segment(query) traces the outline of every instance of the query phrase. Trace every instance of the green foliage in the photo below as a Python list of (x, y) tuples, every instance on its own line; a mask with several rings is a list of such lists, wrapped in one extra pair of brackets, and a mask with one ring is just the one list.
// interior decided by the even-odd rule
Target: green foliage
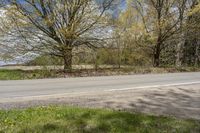
[(116, 65), (118, 62), (118, 54), (116, 50), (112, 49), (99, 49), (97, 53), (97, 59), (99, 64)]
[(56, 65), (62, 65), (63, 64), (63, 60), (64, 59), (53, 56), (49, 56), (45, 55), (47, 56), (39, 56), (32, 60), (26, 63), (27, 65), (36, 66), (41, 66)]
[(88, 133), (119, 133), (130, 132), (140, 133), (171, 132), (198, 132), (200, 129), (200, 122), (198, 121), (177, 119), (165, 117), (159, 117), (141, 114), (135, 113), (122, 112), (109, 110), (97, 109), (91, 109), (71, 107), (55, 106), (48, 107), (39, 107), (26, 109), (22, 110), (18, 110), (0, 111), (0, 132), (4, 133), (5, 132), (26, 132), (33, 133), (35, 132), (40, 133), (49, 132), (47, 133), (65, 132)]
[(138, 50), (134, 50), (134, 46), (133, 46), (129, 48), (125, 48), (120, 51), (116, 48), (110, 49), (99, 49), (97, 52), (97, 57), (96, 59), (98, 63), (98, 65), (114, 65), (112, 66), (121, 65), (140, 66), (150, 65), (150, 58), (144, 54), (142, 53), (144, 53), (142, 49)]
[(24, 72), (21, 70), (0, 70), (0, 80), (14, 80), (23, 79), (24, 77)]
[(196, 4), (192, 10), (188, 13), (189, 16), (193, 16), (192, 15), (200, 13), (200, 3), (199, 3), (197, 4)]

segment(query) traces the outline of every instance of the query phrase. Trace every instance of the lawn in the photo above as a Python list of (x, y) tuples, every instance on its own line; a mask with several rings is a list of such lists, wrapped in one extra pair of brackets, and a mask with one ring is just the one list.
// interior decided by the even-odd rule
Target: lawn
[(158, 132), (171, 133), (175, 132), (182, 133), (191, 133), (189, 132), (195, 133), (200, 132), (200, 122), (193, 120), (186, 120), (178, 119), (167, 117), (160, 117), (141, 114), (135, 113), (122, 112), (110, 110), (102, 109), (91, 109), (74, 107), (58, 106), (51, 106), (47, 107), (38, 107), (26, 109), (16, 110), (0, 110), (0, 133), (12, 133), (16, 132), (23, 133), (55, 133), (59, 132), (62, 133), (66, 132), (77, 133), (124, 133), (132, 132), (137, 133), (160, 133)]

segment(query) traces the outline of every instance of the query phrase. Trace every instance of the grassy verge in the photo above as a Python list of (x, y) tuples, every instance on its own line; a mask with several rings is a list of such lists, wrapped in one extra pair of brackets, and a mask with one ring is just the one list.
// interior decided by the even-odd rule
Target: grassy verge
[(105, 133), (109, 132), (118, 133), (126, 133), (130, 132), (139, 133), (152, 133), (167, 132), (171, 133), (174, 132), (187, 133), (191, 132), (196, 133), (200, 131), (200, 122), (192, 120), (183, 120), (172, 118), (166, 117), (162, 117), (150, 116), (142, 114), (136, 114), (125, 112), (121, 112), (108, 110), (98, 109), (89, 109), (72, 107), (54, 106), (49, 107), (41, 107), (31, 108), (23, 110), (18, 110), (0, 111), (0, 133), (8, 133), (19, 132), (21, 133), (26, 132), (31, 133), (35, 132), (40, 133), (53, 133), (62, 132), (85, 133)]
[(49, 69), (41, 70), (21, 70), (15, 69), (17, 70), (0, 69), (0, 80), (14, 80), (33, 79), (52, 78), (74, 77), (78, 77), (97, 76), (101, 76), (120, 75), (138, 74), (157, 73), (164, 73), (183, 72), (195, 72), (200, 71), (200, 68), (196, 67), (185, 67), (181, 68), (165, 67), (160, 68), (146, 67), (124, 67), (124, 68), (117, 69), (119, 68), (101, 68), (96, 71), (97, 70), (91, 69), (75, 69), (71, 72), (69, 73), (65, 73), (61, 70), (47, 70)]
[(35, 79), (50, 78), (56, 78), (57, 76), (55, 71), (51, 70), (13, 70), (1, 69), (0, 72), (0, 80), (16, 80), (31, 79)]

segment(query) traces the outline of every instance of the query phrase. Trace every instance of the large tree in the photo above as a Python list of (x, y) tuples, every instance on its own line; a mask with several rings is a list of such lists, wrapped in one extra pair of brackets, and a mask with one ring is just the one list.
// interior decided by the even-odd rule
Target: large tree
[(109, 8), (113, 0), (105, 0), (101, 1), (91, 0), (10, 0), (9, 4), (12, 10), (7, 11), (13, 13), (8, 13), (12, 19), (12, 21), (15, 26), (11, 31), (17, 31), (21, 38), (25, 42), (23, 46), (26, 50), (26, 51), (39, 52), (56, 56), (63, 58), (64, 62), (64, 70), (72, 70), (72, 52), (74, 47), (82, 45), (86, 45), (92, 47), (97, 43), (103, 40), (103, 38), (99, 32), (105, 31), (102, 28), (106, 29), (106, 22), (101, 20), (105, 18), (105, 13)]
[(141, 19), (146, 29), (146, 33), (150, 36), (151, 40), (150, 46), (151, 44), (153, 51), (152, 50), (153, 59), (153, 66), (158, 67), (160, 64), (160, 56), (162, 51), (170, 44), (169, 41), (173, 39), (174, 35), (179, 34), (180, 32), (181, 26), (179, 25), (182, 25), (181, 22), (183, 20), (183, 16), (185, 9), (185, 5), (187, 0), (179, 0), (181, 1), (173, 0), (132, 0), (133, 6), (137, 10), (141, 17)]
[(200, 64), (200, 1), (198, 0), (190, 0), (190, 4), (189, 2), (190, 8), (190, 13), (189, 11), (186, 23), (185, 37), (184, 52), (184, 57), (183, 61), (185, 65), (195, 66), (199, 66)]

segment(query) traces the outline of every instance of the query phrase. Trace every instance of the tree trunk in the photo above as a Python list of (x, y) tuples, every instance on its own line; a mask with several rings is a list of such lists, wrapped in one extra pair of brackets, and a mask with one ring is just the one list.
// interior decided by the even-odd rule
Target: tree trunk
[(200, 41), (198, 40), (197, 40), (195, 52), (195, 66), (199, 66), (200, 60), (200, 56), (199, 52), (200, 48)]
[(184, 42), (185, 44), (184, 38), (181, 37), (182, 41), (181, 39), (180, 41), (177, 45), (176, 52), (177, 53), (176, 56), (176, 67), (181, 67), (182, 66), (183, 52), (183, 48)]
[(160, 54), (161, 48), (160, 50), (161, 44), (158, 40), (158, 42), (156, 46), (155, 47), (154, 51), (154, 55), (153, 59), (154, 57), (153, 62), (153, 66), (155, 67), (159, 67), (160, 65)]
[(176, 67), (181, 67), (182, 66), (183, 58), (183, 47), (185, 43), (185, 35), (183, 29), (183, 20), (184, 16), (183, 18), (184, 10), (185, 7), (181, 7), (183, 8), (179, 9), (180, 19), (180, 28), (179, 26), (180, 32), (180, 36), (179, 41), (176, 48), (176, 64), (175, 62)]
[(122, 68), (121, 67), (121, 51), (119, 46), (118, 48), (118, 69)]
[(154, 49), (154, 53), (153, 66), (155, 67), (159, 67), (160, 63), (160, 54), (161, 50), (162, 38), (162, 28), (161, 24), (162, 14), (162, 5), (157, 5), (160, 7), (156, 7), (157, 9), (157, 18), (158, 32), (158, 36), (156, 44)]
[(154, 55), (154, 59), (153, 62), (154, 60), (153, 65), (155, 67), (159, 67), (160, 63), (160, 53), (158, 52), (157, 51)]
[(67, 49), (67, 51), (66, 49), (63, 57), (64, 61), (64, 71), (67, 72), (71, 72), (72, 70), (72, 49)]

